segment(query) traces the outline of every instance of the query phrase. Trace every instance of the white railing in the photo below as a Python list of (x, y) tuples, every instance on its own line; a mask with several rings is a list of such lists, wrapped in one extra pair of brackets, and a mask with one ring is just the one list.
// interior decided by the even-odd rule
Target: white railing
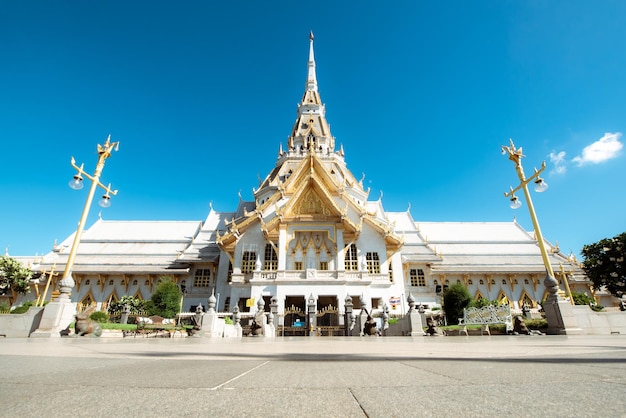
[(389, 275), (385, 273), (370, 273), (363, 271), (346, 271), (309, 269), (307, 270), (291, 270), (269, 271), (255, 271), (251, 273), (233, 273), (231, 277), (231, 283), (247, 283), (251, 280), (258, 281), (276, 280), (280, 281), (301, 280), (320, 280), (331, 281), (336, 280), (357, 281), (368, 280), (378, 283), (385, 283), (390, 282)]

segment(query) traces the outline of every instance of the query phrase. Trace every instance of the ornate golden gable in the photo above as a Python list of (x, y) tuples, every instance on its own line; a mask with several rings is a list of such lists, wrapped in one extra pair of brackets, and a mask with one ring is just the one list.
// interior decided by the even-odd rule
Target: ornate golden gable
[(309, 188), (300, 200), (293, 209), (293, 213), (296, 215), (317, 215), (330, 216), (331, 212), (329, 208), (323, 203), (321, 197), (312, 189), (314, 188)]

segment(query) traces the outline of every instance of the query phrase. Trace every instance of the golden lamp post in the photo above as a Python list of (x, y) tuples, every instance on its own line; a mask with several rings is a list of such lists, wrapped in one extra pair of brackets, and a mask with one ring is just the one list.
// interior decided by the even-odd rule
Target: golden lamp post
[(119, 142), (110, 142), (110, 134), (103, 146), (98, 144), (97, 148), (99, 156), (97, 164), (93, 175), (86, 173), (83, 169), (84, 164), (77, 166), (73, 156), (71, 159), (71, 164), (78, 172), (69, 183), (70, 187), (75, 190), (79, 190), (84, 187), (83, 180), (83, 176), (87, 178), (91, 181), (91, 185), (75, 235), (62, 278), (58, 283), (60, 293), (59, 298), (61, 302), (68, 300), (75, 283), (72, 277), (72, 270), (82, 235), (94, 195), (99, 185), (105, 192), (99, 202), (100, 206), (105, 208), (110, 206), (110, 197), (117, 194), (117, 190), (111, 190), (110, 185), (106, 186), (100, 182), (100, 177), (105, 164), (106, 159), (110, 157), (113, 150), (117, 151), (119, 147)]
[(526, 179), (521, 161), (524, 156), (522, 153), (522, 148), (516, 148), (512, 140), (510, 140), (510, 146), (502, 146), (502, 154), (508, 154), (509, 159), (515, 163), (516, 171), (521, 183), (515, 188), (511, 187), (509, 192), (504, 193), (505, 197), (510, 198), (510, 207), (514, 209), (521, 207), (522, 203), (514, 193), (520, 190), (523, 190), (528, 206), (535, 233), (536, 238), (547, 274), (544, 281), (544, 285), (549, 294), (543, 307), (548, 321), (548, 329), (550, 333), (564, 333), (565, 328), (559, 306), (558, 286), (558, 282), (555, 278), (543, 237), (528, 188), (528, 184), (533, 182), (535, 191), (540, 193), (544, 191), (548, 188), (547, 184), (539, 175), (546, 169), (545, 160), (539, 170), (535, 169), (533, 175)]

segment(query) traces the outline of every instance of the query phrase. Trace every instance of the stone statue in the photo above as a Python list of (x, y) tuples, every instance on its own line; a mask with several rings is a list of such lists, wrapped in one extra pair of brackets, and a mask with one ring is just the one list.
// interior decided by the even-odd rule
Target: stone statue
[(521, 334), (530, 335), (531, 333), (524, 321), (521, 315), (517, 315), (514, 320), (514, 324), (513, 331), (515, 335)]
[(441, 336), (445, 335), (443, 331), (438, 327), (436, 325), (435, 320), (431, 317), (426, 318), (426, 323), (428, 328), (425, 333), (431, 336)]
[(255, 314), (251, 324), (251, 335), (254, 336), (260, 336), (264, 335), (264, 331), (263, 326), (264, 324), (265, 314), (263, 310), (260, 310)]
[(83, 336), (91, 334), (97, 337), (101, 336), (102, 332), (100, 325), (96, 322), (89, 319), (89, 314), (93, 311), (93, 307), (81, 313), (77, 313), (75, 316), (75, 332), (77, 336)]
[(376, 323), (371, 315), (367, 314), (367, 319), (364, 325), (364, 335), (378, 335), (378, 331)]

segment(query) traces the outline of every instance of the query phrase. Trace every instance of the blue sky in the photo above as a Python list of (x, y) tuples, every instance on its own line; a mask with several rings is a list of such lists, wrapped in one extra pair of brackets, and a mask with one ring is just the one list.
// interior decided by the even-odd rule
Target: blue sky
[(309, 31), (314, 30), (318, 83), (333, 135), (344, 148), (349, 169), (371, 189), (370, 200), (382, 195), (387, 211), (410, 211), (417, 221), (511, 221), (514, 216), (528, 230), (532, 229), (526, 205), (514, 212), (502, 194), (518, 183), (513, 163), (500, 153), (511, 137), (525, 151), (524, 167), (528, 175), (545, 160), (548, 192), (532, 195), (544, 236), (566, 253), (579, 254), (583, 245), (626, 231), (625, 155), (626, 99), (626, 1), (412, 1), (224, 2), (126, 1), (5, 2), (0, 15), (0, 128), (0, 245), (13, 256), (45, 253), (75, 230), (88, 190), (73, 191), (66, 185), (75, 172), (69, 162), (72, 155), (92, 173), (97, 159), (96, 146), (110, 136), (121, 148), (108, 160), (101, 180), (119, 190), (108, 210), (93, 205), (88, 224), (101, 217), (111, 220), (204, 220), (211, 202), (217, 211), (235, 210), (240, 190), (245, 200), (274, 166), (280, 142), (285, 145), (305, 86)]

